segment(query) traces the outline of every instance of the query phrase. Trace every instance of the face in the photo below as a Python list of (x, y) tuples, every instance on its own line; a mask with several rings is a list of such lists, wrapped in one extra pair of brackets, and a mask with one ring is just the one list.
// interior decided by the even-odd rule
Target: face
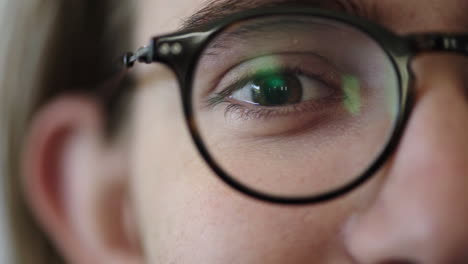
[[(468, 263), (468, 196), (466, 190), (468, 186), (468, 137), (464, 134), (468, 129), (468, 110), (467, 98), (468, 80), (468, 59), (460, 55), (441, 53), (425, 54), (415, 58), (411, 65), (414, 75), (415, 104), (403, 135), (396, 150), (370, 181), (345, 196), (327, 202), (312, 205), (290, 206), (267, 203), (247, 197), (223, 183), (206, 165), (191, 140), (183, 116), (178, 84), (171, 70), (162, 65), (154, 64), (137, 66), (134, 72), (138, 85), (132, 107), (124, 146), (128, 165), (129, 208), (134, 219), (133, 231), (140, 246), (145, 263), (377, 263)], [(399, 34), (430, 32), (468, 32), (468, 20), (465, 15), (468, 5), (466, 0), (384, 0), (380, 1), (363, 0), (354, 2), (340, 1), (341, 5), (324, 0), (320, 7), (334, 9), (339, 5), (350, 13), (355, 12)], [(183, 21), (207, 3), (201, 0), (142, 1), (138, 2), (135, 47), (147, 43), (150, 37), (177, 30)], [(258, 144), (253, 141), (251, 149), (238, 147), (243, 141), (223, 142), (223, 136), (228, 132), (212, 136), (218, 140), (212, 146), (230, 150), (230, 157), (238, 157), (259, 148), (268, 153), (275, 153), (276, 144), (286, 144), (280, 140)], [(256, 127), (246, 119), (244, 125), (259, 134), (284, 129), (279, 123), (269, 123), (269, 127)], [(357, 159), (367, 160), (363, 153), (376, 151), (363, 148), (361, 144), (349, 144), (349, 148)], [(369, 141), (382, 139), (378, 136), (387, 128), (385, 124), (374, 130), (364, 130)], [(346, 138), (336, 137), (325, 145), (332, 146), (344, 140), (351, 142), (361, 139), (363, 134), (355, 133)], [(296, 141), (288, 141), (289, 147), (298, 150), (310, 138), (302, 138)], [(286, 164), (265, 161), (274, 170), (266, 170), (266, 175), (291, 163), (287, 158)], [(361, 116), (369, 122), (381, 122), (386, 114)], [(201, 116), (199, 121), (209, 127), (221, 116), (213, 114), (206, 121)], [(381, 109), (372, 113), (393, 112), (365, 102), (359, 107)], [(307, 162), (297, 162), (295, 174), (307, 170)], [(321, 164), (323, 170), (336, 167), (336, 163), (326, 159)], [(323, 156), (339, 155), (339, 151), (320, 151)], [(225, 163), (237, 167), (237, 158), (229, 158)], [(209, 77), (209, 71), (197, 73), (201, 79)], [(314, 7), (318, 1), (300, 1)], [(260, 161), (266, 160), (259, 151), (256, 155)], [(351, 104), (349, 112), (357, 111)], [(367, 52), (373, 48), (363, 45)], [(363, 51), (357, 48), (355, 55)], [(299, 150), (296, 155), (304, 155)]]
[[(424, 263), (461, 263), (467, 261), (468, 233), (464, 228), (468, 215), (468, 199), (465, 193), (468, 182), (465, 158), (468, 150), (468, 141), (463, 133), (468, 125), (463, 123), (467, 110), (465, 90), (468, 84), (466, 72), (468, 61), (460, 56), (439, 54), (422, 56), (413, 61), (416, 78), (417, 103), (397, 152), (370, 182), (345, 197), (319, 205), (292, 207), (268, 204), (247, 198), (226, 186), (207, 168), (192, 144), (184, 124), (176, 81), (167, 69), (152, 65), (142, 71), (134, 114), (134, 133), (132, 145), (133, 192), (137, 209), (144, 248), (150, 263), (308, 263), (312, 260), (316, 263), (381, 263), (393, 261), (412, 261)], [(400, 1), (360, 2), (358, 7), (366, 10), (369, 17), (398, 33), (426, 32), (433, 31), (449, 32), (466, 30), (468, 23), (461, 23), (460, 6), (467, 6), (466, 2), (453, 0), (448, 2), (434, 1)], [(176, 29), (181, 20), (201, 7), (203, 2), (178, 0), (176, 4), (162, 1), (143, 2), (140, 6), (138, 42), (145, 43), (150, 36)]]
[[(238, 193), (225, 185), (207, 168), (191, 142), (184, 121), (176, 82), (170, 71), (159, 66), (147, 66), (139, 72), (140, 79), (133, 117), (134, 132), (132, 146), (133, 189), (144, 249), (150, 263), (401, 263), (468, 263), (468, 232), (465, 226), (468, 219), (468, 167), (465, 160), (468, 153), (468, 140), (465, 135), (468, 123), (462, 121), (468, 117), (466, 99), (468, 59), (459, 56), (444, 54), (430, 54), (417, 57), (412, 65), (416, 76), (416, 104), (398, 150), (372, 180), (345, 197), (321, 204), (305, 206), (280, 206), (257, 201)], [(363, 0), (355, 5), (373, 20), (398, 33), (433, 32), (465, 32), (468, 28), (468, 21), (460, 10), (466, 10), (468, 3), (462, 0), (440, 1), (373, 1)], [(181, 20), (199, 9), (204, 1), (173, 0), (173, 1), (143, 1), (139, 7), (137, 43), (146, 43), (149, 37), (177, 29)]]

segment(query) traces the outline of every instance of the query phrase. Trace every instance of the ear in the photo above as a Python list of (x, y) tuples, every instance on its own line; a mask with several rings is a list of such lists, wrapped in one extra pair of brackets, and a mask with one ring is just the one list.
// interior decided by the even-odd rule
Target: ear
[(127, 157), (122, 153), (127, 153), (121, 143), (115, 141), (111, 144), (104, 137), (103, 115), (98, 103), (92, 99), (82, 96), (61, 97), (50, 103), (34, 116), (25, 145), (23, 160), (23, 184), (26, 198), (33, 212), (44, 229), (61, 252), (71, 263), (144, 263), (137, 241), (136, 229), (129, 193)]

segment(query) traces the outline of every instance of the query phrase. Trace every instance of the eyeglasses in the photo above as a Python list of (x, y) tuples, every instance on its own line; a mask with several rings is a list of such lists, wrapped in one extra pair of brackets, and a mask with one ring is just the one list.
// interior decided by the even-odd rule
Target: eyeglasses
[(454, 52), (468, 56), (468, 35), (422, 34), (399, 36), (366, 20), (329, 11), (298, 7), (250, 10), (227, 17), (214, 23), (191, 30), (153, 38), (149, 45), (124, 56), (124, 64), (130, 68), (136, 62), (152, 63), (157, 62), (170, 66), (176, 74), (180, 85), (185, 117), (194, 143), (209, 166), (226, 183), (247, 195), (270, 202), (296, 204), (320, 202), (340, 196), (352, 190), (370, 178), (392, 153), (399, 141), (412, 105), (412, 74), (409, 66), (412, 57), (422, 52)]

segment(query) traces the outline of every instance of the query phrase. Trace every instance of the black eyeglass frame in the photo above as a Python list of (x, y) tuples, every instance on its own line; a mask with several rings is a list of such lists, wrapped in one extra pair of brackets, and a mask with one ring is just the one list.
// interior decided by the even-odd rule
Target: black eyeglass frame
[[(237, 190), (251, 197), (270, 202), (284, 204), (308, 204), (321, 202), (333, 199), (348, 193), (365, 182), (375, 174), (393, 152), (397, 146), (403, 133), (413, 105), (413, 90), (414, 76), (411, 70), (410, 63), (413, 57), (423, 52), (452, 52), (468, 56), (468, 34), (451, 34), (429, 33), (405, 35), (400, 36), (381, 26), (365, 19), (337, 12), (307, 7), (295, 6), (291, 7), (274, 7), (253, 9), (231, 15), (204, 26), (189, 30), (161, 36), (154, 37), (148, 46), (143, 47), (134, 53), (128, 53), (123, 56), (123, 63), (125, 67), (130, 68), (137, 62), (148, 63), (162, 63), (170, 67), (175, 73), (178, 79), (186, 122), (194, 143), (202, 156), (212, 170), (226, 183)], [(222, 169), (211, 156), (204, 144), (196, 125), (192, 105), (192, 87), (195, 69), (198, 61), (203, 51), (214, 37), (225, 28), (236, 22), (249, 19), (275, 15), (292, 15), (309, 16), (334, 20), (351, 26), (363, 32), (380, 45), (392, 63), (398, 78), (399, 94), (399, 104), (397, 118), (393, 132), (380, 154), (368, 168), (358, 177), (353, 181), (332, 191), (311, 196), (297, 197), (282, 197), (266, 194), (250, 188), (237, 181)]]

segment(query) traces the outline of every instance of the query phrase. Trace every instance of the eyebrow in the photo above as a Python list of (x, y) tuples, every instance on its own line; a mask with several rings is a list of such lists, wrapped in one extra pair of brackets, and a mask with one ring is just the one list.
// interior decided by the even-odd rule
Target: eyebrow
[(354, 0), (211, 0), (195, 13), (185, 20), (182, 26), (181, 30), (190, 30), (210, 23), (221, 18), (246, 10), (258, 8), (280, 6), (292, 6), (297, 5), (313, 7), (338, 11), (357, 16), (370, 18), (361, 6)]

